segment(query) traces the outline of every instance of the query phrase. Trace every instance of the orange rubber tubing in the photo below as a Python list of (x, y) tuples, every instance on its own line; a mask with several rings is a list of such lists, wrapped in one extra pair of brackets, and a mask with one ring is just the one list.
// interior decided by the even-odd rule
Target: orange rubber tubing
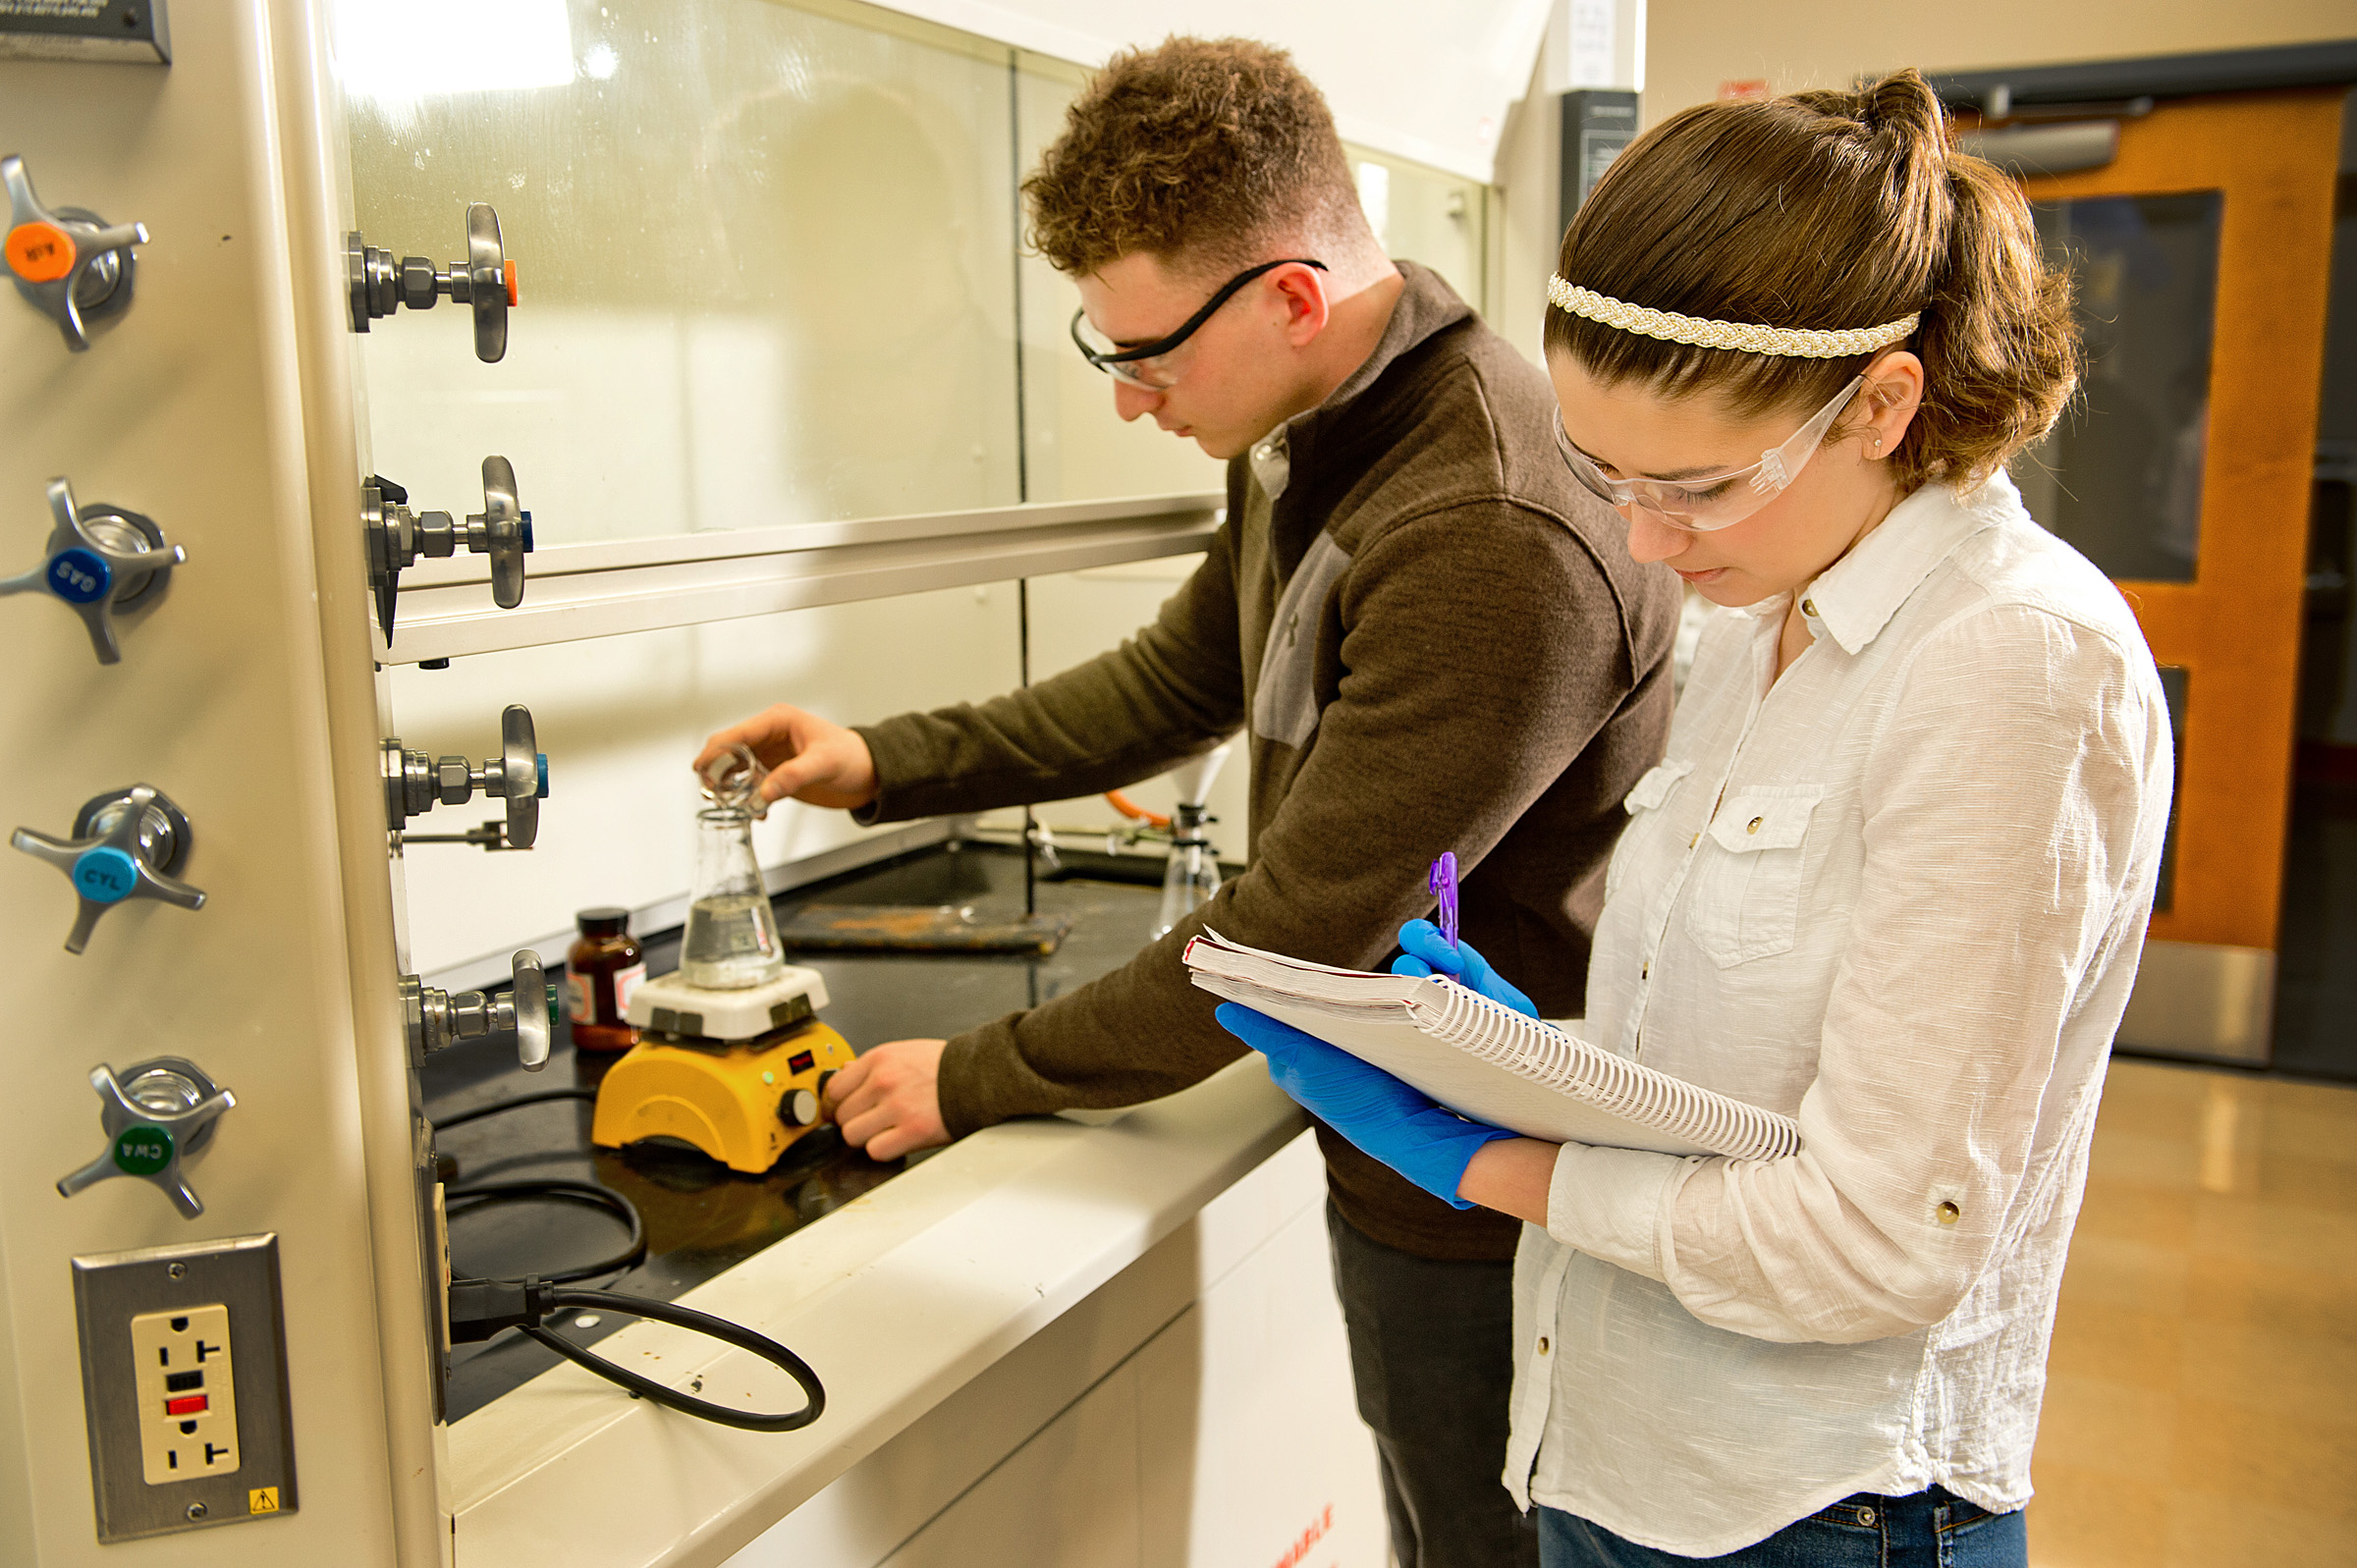
[(1169, 828), (1172, 820), (1167, 816), (1153, 813), (1138, 806), (1119, 790), (1106, 791), (1105, 798), (1122, 815), (1133, 821), (1140, 821), (1154, 828)]

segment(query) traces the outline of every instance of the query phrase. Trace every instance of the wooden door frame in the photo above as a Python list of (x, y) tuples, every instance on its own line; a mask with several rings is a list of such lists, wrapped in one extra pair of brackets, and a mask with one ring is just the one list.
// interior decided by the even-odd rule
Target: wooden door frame
[(2154, 914), (2149, 935), (2160, 941), (2273, 950), (2276, 945), (2293, 756), (2298, 657), (2314, 449), (2322, 379), (2343, 88), (2306, 88), (2177, 100), (2122, 125), (2117, 157), (2105, 168), (2024, 181), (2031, 200), (2222, 191), (2214, 344), (2195, 580), (2184, 583), (2120, 581), (2159, 662), (2188, 671), (2178, 789), (2175, 869), (2170, 908)]

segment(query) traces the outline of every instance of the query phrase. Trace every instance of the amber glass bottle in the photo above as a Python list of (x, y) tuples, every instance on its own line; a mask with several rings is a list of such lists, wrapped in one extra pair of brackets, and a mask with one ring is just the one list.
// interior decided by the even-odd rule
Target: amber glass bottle
[(647, 976), (641, 946), (628, 932), (629, 910), (608, 906), (580, 910), (576, 914), (579, 934), (567, 955), (567, 986), (572, 1038), (577, 1050), (596, 1052), (625, 1052), (637, 1043), (638, 1033), (625, 1022), (624, 1014), (632, 992)]

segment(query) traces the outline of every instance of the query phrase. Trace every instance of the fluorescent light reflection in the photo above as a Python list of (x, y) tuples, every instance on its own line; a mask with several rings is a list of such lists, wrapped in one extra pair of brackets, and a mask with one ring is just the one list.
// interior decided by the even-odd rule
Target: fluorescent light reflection
[(569, 84), (576, 77), (566, 0), (341, 0), (336, 3), (337, 73), (348, 94), (377, 99), (411, 99), (456, 93), (525, 89)]

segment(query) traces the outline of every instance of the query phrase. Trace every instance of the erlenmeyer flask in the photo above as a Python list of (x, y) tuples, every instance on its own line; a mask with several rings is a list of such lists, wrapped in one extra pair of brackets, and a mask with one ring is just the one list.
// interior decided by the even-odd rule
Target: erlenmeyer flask
[(1208, 819), (1202, 807), (1181, 802), (1173, 813), (1173, 836), (1154, 937), (1166, 935), (1191, 912), (1207, 903), (1222, 884), (1216, 852), (1204, 833)]
[(697, 872), (683, 944), (681, 972), (687, 985), (713, 990), (739, 990), (757, 986), (781, 974), (784, 965), (772, 911), (750, 841), (751, 812), (739, 805), (714, 805), (698, 812)]
[(1189, 914), (1209, 901), (1221, 885), (1218, 856), (1205, 832), (1211, 820), (1206, 803), (1213, 781), (1230, 753), (1232, 743), (1223, 743), (1193, 758), (1172, 772), (1178, 797), (1171, 821), (1171, 845), (1154, 938), (1165, 936)]

